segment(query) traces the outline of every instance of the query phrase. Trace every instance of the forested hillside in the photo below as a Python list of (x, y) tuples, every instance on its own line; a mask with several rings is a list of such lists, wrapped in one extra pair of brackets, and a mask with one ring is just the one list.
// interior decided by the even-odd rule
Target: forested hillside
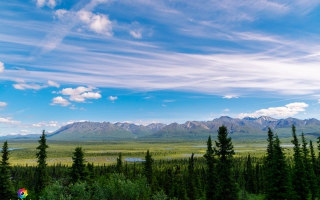
[(67, 199), (92, 200), (112, 199), (117, 200), (131, 200), (150, 199), (155, 200), (176, 199), (189, 200), (204, 199), (210, 200), (259, 199), (276, 200), (291, 199), (319, 199), (320, 165), (320, 156), (315, 154), (315, 149), (320, 150), (320, 137), (316, 145), (306, 139), (303, 133), (297, 137), (296, 128), (292, 124), (292, 133), (293, 155), (286, 155), (278, 136), (269, 128), (265, 135), (268, 145), (264, 157), (255, 157), (249, 154), (244, 157), (236, 157), (234, 151), (232, 140), (225, 126), (219, 126), (217, 138), (208, 137), (206, 151), (203, 157), (195, 157), (193, 153), (189, 159), (154, 160), (150, 151), (146, 149), (145, 162), (137, 162), (130, 164), (124, 161), (120, 152), (116, 165), (95, 165), (91, 163), (86, 163), (84, 150), (80, 147), (75, 148), (72, 158), (73, 162), (72, 166), (58, 164), (47, 166), (47, 153), (51, 143), (47, 143), (45, 132), (40, 137), (37, 156), (37, 166), (10, 166), (10, 158), (9, 146), (6, 141), (2, 148), (2, 154), (0, 180), (0, 200), (16, 199), (18, 189), (25, 188), (28, 192), (26, 199), (55, 200)]

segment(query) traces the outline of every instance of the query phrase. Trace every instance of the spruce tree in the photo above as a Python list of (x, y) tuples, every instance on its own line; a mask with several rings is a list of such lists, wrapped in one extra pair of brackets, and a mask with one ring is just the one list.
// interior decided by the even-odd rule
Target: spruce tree
[[(318, 171), (317, 164), (317, 159), (315, 155), (314, 148), (312, 141), (313, 140), (310, 140), (309, 145), (310, 149), (311, 163), (314, 173), (315, 180), (316, 184), (314, 184), (318, 186), (320, 185), (317, 178), (319, 173)], [(319, 192), (320, 192), (318, 188), (317, 187), (316, 197), (319, 197)]]
[(84, 181), (88, 179), (88, 172), (85, 163), (84, 157), (84, 153), (82, 149), (82, 147), (77, 147), (74, 152), (72, 157), (73, 163), (71, 169), (71, 173), (70, 173), (72, 180), (73, 183), (75, 183), (79, 181)]
[(4, 142), (1, 153), (2, 153), (2, 159), (0, 165), (0, 199), (3, 200), (7, 200), (12, 199), (16, 196), (15, 193), (12, 183), (10, 179), (11, 176), (10, 171), (10, 166), (8, 161), (9, 159), (9, 154), (8, 145), (7, 141), (5, 142)]
[(247, 158), (245, 173), (245, 187), (246, 191), (248, 191), (250, 193), (254, 193), (255, 191), (255, 178), (253, 166), (251, 160), (250, 153)]
[(194, 166), (194, 154), (193, 152), (190, 159), (189, 157), (188, 164), (188, 172), (187, 189), (187, 193), (190, 200), (194, 200), (198, 199), (198, 196), (196, 184), (196, 176)]
[(308, 180), (304, 161), (297, 136), (296, 135), (296, 130), (294, 125), (292, 125), (292, 132), (293, 138), (292, 142), (294, 146), (294, 156), (293, 154), (294, 165), (292, 170), (293, 172), (292, 176), (292, 180), (293, 190), (295, 191), (296, 197), (291, 198), (294, 199), (299, 199), (303, 200), (308, 198), (309, 194)]
[(206, 199), (209, 200), (214, 200), (216, 199), (217, 183), (217, 173), (215, 167), (215, 160), (214, 156), (215, 154), (215, 150), (212, 146), (212, 143), (211, 136), (208, 137), (207, 146), (207, 150), (205, 155), (204, 156), (206, 160), (207, 167), (206, 176), (206, 182), (205, 186), (206, 190)]
[(232, 161), (234, 153), (231, 137), (228, 137), (228, 134), (227, 127), (223, 126), (221, 126), (218, 131), (218, 135), (217, 137), (218, 141), (214, 142), (216, 143), (216, 154), (218, 157), (217, 169), (218, 177), (217, 197), (217, 199), (232, 200), (238, 199), (238, 190), (232, 172)]
[(274, 134), (271, 129), (272, 128), (268, 127), (268, 136), (267, 143), (268, 141), (267, 149), (267, 153), (266, 157), (264, 161), (265, 171), (264, 169), (266, 179), (264, 183), (264, 186), (267, 200), (271, 200), (272, 198), (272, 189), (273, 191), (272, 185), (268, 184), (271, 182), (272, 182), (273, 176), (273, 168), (272, 170), (273, 164), (273, 156), (274, 144), (273, 146), (274, 140)]
[(123, 173), (123, 165), (122, 158), (122, 154), (120, 151), (119, 156), (117, 159), (117, 162), (116, 167), (117, 173)]
[(317, 181), (312, 163), (309, 152), (309, 148), (308, 150), (307, 145), (308, 144), (304, 136), (304, 135), (303, 131), (301, 136), (302, 138), (302, 145), (303, 161), (305, 165), (306, 175), (310, 192), (311, 192), (311, 199), (313, 200), (316, 198), (318, 190), (318, 186)]
[(292, 189), (289, 169), (287, 164), (285, 155), (279, 139), (277, 135), (276, 134), (274, 141), (272, 142), (273, 144), (272, 157), (270, 161), (269, 166), (268, 173), (271, 173), (267, 177), (266, 184), (267, 182), (268, 187), (266, 192), (265, 199), (270, 200), (289, 200), (293, 199), (292, 196)]
[(143, 171), (148, 183), (152, 186), (153, 180), (153, 164), (154, 160), (153, 160), (151, 155), (149, 151), (150, 150), (147, 150), (145, 158), (144, 166)]
[(40, 151), (36, 154), (36, 156), (38, 159), (38, 164), (36, 170), (36, 178), (35, 191), (38, 196), (48, 184), (49, 182), (49, 177), (47, 171), (47, 165), (46, 161), (47, 155), (47, 150), (45, 149), (49, 148), (46, 142), (46, 137), (45, 130), (43, 130), (41, 137), (40, 135), (40, 140), (38, 140), (39, 144), (40, 145), (36, 148)]

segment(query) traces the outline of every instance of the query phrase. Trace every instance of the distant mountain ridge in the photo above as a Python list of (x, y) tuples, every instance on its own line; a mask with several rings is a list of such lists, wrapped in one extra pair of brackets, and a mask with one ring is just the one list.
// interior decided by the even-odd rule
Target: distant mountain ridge
[(137, 138), (184, 138), (206, 137), (210, 134), (213, 135), (217, 133), (218, 128), (222, 125), (224, 125), (228, 128), (230, 135), (241, 137), (250, 135), (255, 136), (265, 136), (268, 128), (269, 127), (281, 135), (290, 134), (292, 124), (296, 125), (297, 131), (315, 134), (320, 132), (320, 121), (314, 118), (301, 120), (296, 118), (278, 119), (270, 118), (272, 117), (262, 116), (257, 118), (251, 117), (246, 117), (242, 119), (236, 118), (232, 118), (227, 116), (223, 116), (210, 121), (188, 121), (182, 124), (176, 123), (172, 123), (167, 125), (162, 123), (155, 123), (144, 126), (145, 125), (138, 125), (126, 122), (122, 123), (118, 122), (113, 124), (109, 122), (77, 122), (62, 127), (48, 136), (54, 139), (91, 139), (93, 140), (98, 139)]

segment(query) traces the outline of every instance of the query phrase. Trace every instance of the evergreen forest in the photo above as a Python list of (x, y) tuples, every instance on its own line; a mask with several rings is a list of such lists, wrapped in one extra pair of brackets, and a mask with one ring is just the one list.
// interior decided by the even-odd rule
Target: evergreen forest
[(297, 135), (295, 128), (292, 124), (292, 135), (293, 155), (287, 155), (278, 136), (269, 128), (266, 134), (267, 146), (264, 157), (256, 157), (252, 155), (242, 156), (236, 156), (232, 140), (225, 125), (218, 128), (217, 138), (208, 137), (206, 144), (206, 153), (201, 157), (195, 157), (193, 153), (186, 159), (154, 160), (152, 152), (146, 150), (144, 162), (138, 162), (130, 163), (124, 162), (122, 154), (120, 152), (115, 165), (96, 165), (85, 161), (85, 152), (81, 146), (74, 149), (71, 166), (60, 164), (48, 165), (46, 160), (50, 146), (47, 142), (45, 132), (40, 137), (36, 155), (37, 165), (33, 166), (10, 165), (10, 154), (8, 142), (4, 142), (1, 153), (0, 174), (0, 200), (18, 199), (17, 192), (20, 188), (25, 188), (29, 195), (24, 199), (45, 200), (152, 200), (240, 200), (244, 199), (287, 200), (310, 200), (320, 199), (320, 155), (314, 152), (320, 152), (320, 136), (315, 144), (305, 138), (305, 134)]

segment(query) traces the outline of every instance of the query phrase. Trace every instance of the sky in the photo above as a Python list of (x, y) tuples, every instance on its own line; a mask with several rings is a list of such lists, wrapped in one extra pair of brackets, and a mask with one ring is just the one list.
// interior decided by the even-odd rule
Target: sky
[(320, 0), (242, 0), (202, 0), (196, 1), (156, 0), (5, 0), (0, 2), (0, 135), (31, 134), (40, 134), (43, 129), (51, 133), (62, 126), (78, 121), (109, 122), (128, 122), (144, 125), (157, 122), (169, 124), (174, 122), (183, 123), (189, 120), (208, 121), (225, 115), (235, 118), (269, 116), (277, 119), (291, 117), (302, 119), (315, 118), (320, 119)]

